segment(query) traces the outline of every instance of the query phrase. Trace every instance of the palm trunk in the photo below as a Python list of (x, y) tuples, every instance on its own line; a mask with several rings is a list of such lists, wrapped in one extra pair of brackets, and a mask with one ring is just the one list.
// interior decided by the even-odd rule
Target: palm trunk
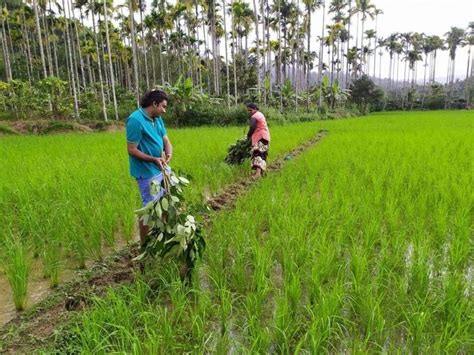
[(115, 88), (115, 82), (113, 66), (112, 61), (112, 54), (109, 35), (108, 20), (108, 16), (107, 1), (103, 1), (104, 7), (105, 24), (106, 34), (106, 39), (109, 65), (110, 75), (112, 94), (113, 103), (115, 115), (115, 119), (117, 120), (119, 119)]
[(281, 16), (280, 1), (278, 1), (278, 6), (277, 10), (278, 14), (278, 40), (279, 44), (278, 49), (278, 82), (279, 86), (280, 102), (280, 111), (284, 110), (283, 109), (283, 105), (282, 84), (282, 72), (281, 68), (282, 64), (282, 55), (281, 46), (282, 48), (281, 42)]
[(203, 39), (204, 45), (204, 53), (205, 61), (207, 68), (207, 77), (206, 75), (207, 83), (207, 89), (209, 93), (211, 92), (210, 77), (211, 72), (209, 56), (208, 38), (208, 34), (206, 30), (205, 22), (203, 20), (202, 27), (203, 35), (204, 41)]
[(435, 82), (436, 78), (435, 79), (436, 70), (437, 54), (437, 50), (434, 51), (433, 64), (433, 70), (432, 74), (433, 76), (433, 83)]
[(49, 74), (49, 75), (54, 76), (54, 74), (52, 62), (51, 50), (50, 46), (49, 35), (48, 36), (49, 31), (46, 19), (45, 20), (46, 16), (44, 15), (42, 18), (43, 25), (44, 31), (45, 46), (46, 52), (46, 57), (48, 62)]
[(13, 43), (11, 37), (11, 33), (8, 18), (6, 15), (4, 24), (6, 27), (6, 35), (5, 39), (7, 44), (7, 49), (9, 46), (9, 52), (11, 53), (11, 57), (10, 58), (12, 66), (11, 65), (12, 74), (13, 72), (13, 68), (17, 68), (16, 67), (15, 51), (13, 47)]
[[(233, 18), (233, 12), (232, 14), (232, 19), (231, 17), (232, 25), (232, 32), (233, 42), (232, 46), (233, 64), (234, 87), (234, 99), (236, 106), (238, 101), (237, 81), (236, 66), (237, 66), (236, 57), (236, 49), (237, 43), (235, 33), (236, 35), (235, 22)], [(233, 4), (233, 0), (231, 2), (231, 8)]]
[[(322, 70), (323, 66), (324, 54), (323, 48), (324, 44), (323, 37), (324, 39), (325, 21), (325, 2), (323, 2), (323, 7), (322, 5), (323, 11), (322, 31), (321, 34), (320, 47), (319, 56), (320, 54), (319, 63), (319, 74), (318, 74), (320, 82), (320, 91), (321, 93), (322, 87)], [(322, 96), (320, 93), (319, 97), (319, 105), (321, 108), (322, 104)]]
[(380, 52), (379, 55), (379, 76), (378, 85), (381, 86), (382, 75), (381, 71), (382, 67), (382, 52)]
[(378, 46), (377, 45), (377, 39), (378, 21), (378, 14), (376, 15), (375, 24), (375, 30), (374, 47), (374, 61), (373, 76), (375, 80), (376, 74), (376, 70), (377, 54), (377, 50)]
[[(267, 24), (266, 29), (266, 33), (267, 53), (267, 69), (269, 78), (270, 86), (270, 93), (268, 94), (271, 94), (272, 80), (272, 66), (271, 55), (272, 49), (271, 51), (270, 34), (270, 26), (271, 25)], [(269, 13), (268, 0), (264, 0), (266, 5), (266, 14), (267, 14), (266, 18), (268, 19), (270, 14)]]
[[(105, 98), (103, 81), (101, 64), (99, 47), (98, 46), (98, 40), (96, 28), (95, 16), (94, 11), (91, 12), (92, 16), (92, 22), (93, 26), (94, 40), (96, 52), (98, 67), (99, 80), (100, 86), (100, 90), (102, 105), (102, 109), (105, 121), (108, 121), (107, 115), (107, 111)], [(92, 0), (92, 4), (94, 8), (95, 2), (95, 0)]]
[(22, 9), (21, 14), (21, 20), (22, 18), (21, 26), (24, 38), (26, 39), (26, 49), (28, 61), (27, 63), (29, 68), (30, 73), (31, 71), (31, 75), (33, 78), (33, 70), (32, 57), (30, 48), (30, 44), (28, 31), (26, 28), (26, 22), (24, 14), (24, 12)]
[[(197, 64), (197, 70), (199, 85), (200, 91), (202, 95), (203, 93), (202, 80), (202, 71), (200, 61), (201, 61), (200, 52), (200, 39), (198, 27), (199, 22), (197, 22), (195, 32), (197, 41), (196, 42), (197, 50), (196, 50), (198, 63)], [(196, 19), (199, 19), (199, 17), (198, 2), (195, 2), (195, 13)], [(228, 81), (229, 77), (227, 74), (227, 79)], [(224, 12), (224, 17), (225, 15), (225, 10)], [(224, 31), (225, 32), (225, 36), (226, 36), (226, 32)], [(227, 47), (226, 50), (227, 52)]]
[(466, 79), (466, 82), (469, 77), (470, 70), (471, 54), (471, 47), (469, 44), (468, 50), (468, 54), (467, 65), (466, 74), (465, 81)]
[(143, 41), (142, 50), (144, 54), (144, 60), (145, 72), (146, 84), (148, 88), (150, 84), (149, 77), (148, 62), (146, 48), (146, 39), (144, 34), (143, 17), (143, 13), (141, 4), (139, 4), (140, 12), (141, 29), (142, 41)]
[(130, 22), (131, 34), (132, 50), (133, 70), (134, 68), (135, 94), (136, 98), (137, 106), (139, 106), (139, 99), (140, 95), (139, 90), (139, 82), (138, 69), (137, 50), (135, 32), (135, 26), (133, 12), (133, 0), (129, 0), (129, 10)]
[(6, 76), (6, 80), (8, 81), (12, 80), (12, 76), (11, 65), (8, 46), (6, 42), (6, 35), (4, 22), (2, 20), (2, 30), (0, 33), (1, 37), (0, 40), (2, 44), (3, 55), (4, 57)]
[[(93, 87), (92, 83), (94, 82), (94, 78), (93, 78), (91, 66), (90, 56), (88, 53), (86, 56), (86, 62), (88, 74), (89, 82)], [(82, 32), (84, 43), (86, 42), (86, 33), (84, 24), (83, 19), (82, 7), (79, 7), (80, 14), (80, 18), (83, 31)]]
[(163, 61), (162, 48), (161, 37), (161, 33), (158, 29), (157, 34), (158, 46), (159, 52), (160, 70), (161, 85), (164, 86), (165, 84), (164, 65)]
[(255, 25), (256, 45), (256, 62), (257, 80), (258, 100), (260, 103), (261, 93), (261, 73), (259, 61), (260, 54), (259, 51), (259, 33), (258, 18), (256, 0), (253, 0), (254, 13), (255, 19)]
[[(348, 30), (347, 28), (348, 33), (346, 50), (346, 54), (348, 54), (350, 49), (351, 29), (351, 18), (350, 14), (351, 10), (351, 0), (349, 0), (348, 3), (348, 10), (349, 14), (348, 23)], [(349, 76), (350, 70), (350, 65), (349, 60), (346, 60), (346, 80), (345, 78), (346, 83), (346, 87), (350, 85), (350, 74)]]
[(361, 23), (361, 64), (361, 69), (364, 74), (366, 71), (366, 61), (364, 47), (364, 36), (365, 20), (363, 16)]
[(46, 64), (43, 46), (43, 43), (41, 35), (42, 32), (40, 24), (39, 14), (38, 9), (37, 0), (33, 0), (33, 6), (35, 15), (36, 25), (36, 29), (40, 51), (41, 60), (42, 64), (44, 78), (47, 78), (48, 74), (47, 73)]
[[(262, 18), (262, 78), (264, 79), (265, 77), (267, 68), (266, 67), (265, 53), (266, 45), (266, 27), (264, 9), (264, 1), (260, 0), (260, 11)], [(266, 97), (266, 92), (264, 92), (264, 101)], [(266, 90), (265, 87), (264, 90)]]
[(216, 19), (215, 8), (214, 6), (212, 10), (213, 12), (211, 19), (211, 33), (213, 49), (214, 74), (215, 78), (215, 84), (214, 91), (215, 89), (215, 94), (219, 95), (220, 94), (219, 75), (218, 49), (217, 42), (216, 23)]
[(472, 71), (471, 60), (471, 45), (469, 45), (468, 52), (468, 58), (466, 74), (465, 83), (465, 95), (467, 103), (467, 107), (469, 108), (471, 103), (470, 86), (470, 81), (468, 80)]
[[(78, 67), (77, 62), (77, 51), (73, 33), (69, 32), (69, 42), (71, 46), (72, 57), (71, 57), (73, 65), (75, 77), (76, 86), (76, 90), (78, 98), (79, 98), (80, 90), (80, 83)], [(71, 31), (73, 31), (72, 28), (73, 18), (71, 14), (70, 6), (68, 6), (68, 13), (69, 23), (71, 23)]]
[(225, 55), (226, 75), (227, 98), (227, 107), (230, 108), (230, 79), (229, 70), (228, 51), (227, 30), (226, 11), (226, 7), (225, 0), (222, 1), (223, 9), (223, 17), (224, 35)]
[(78, 101), (76, 89), (76, 83), (74, 73), (73, 63), (72, 56), (71, 44), (71, 40), (69, 32), (68, 19), (66, 12), (65, 0), (62, 0), (65, 18), (66, 20), (66, 37), (67, 49), (69, 54), (70, 60), (70, 69), (71, 71), (73, 95), (74, 99), (75, 118), (78, 119), (80, 118)]
[(452, 62), (451, 57), (448, 61), (447, 75), (446, 86), (446, 92), (445, 105), (445, 109), (448, 109), (450, 105), (450, 82), (451, 70)]
[(59, 67), (58, 54), (57, 45), (57, 41), (53, 41), (53, 47), (54, 63), (56, 72), (59, 78), (61, 75)]
[(306, 65), (306, 90), (308, 91), (306, 103), (306, 112), (309, 112), (310, 100), (309, 90), (310, 76), (310, 61), (311, 45), (310, 47), (311, 41), (311, 7), (307, 5), (307, 14), (308, 18), (307, 31), (307, 45), (308, 59)]
[[(151, 50), (152, 68), (152, 76), (153, 80), (152, 87), (155, 87), (157, 81), (156, 80), (156, 64), (154, 46), (152, 41), (150, 48)], [(149, 28), (149, 36), (152, 37), (151, 31)]]
[(393, 58), (393, 54), (390, 54), (389, 69), (388, 85), (388, 89), (391, 90), (392, 88), (392, 72)]
[[(84, 62), (81, 49), (81, 44), (79, 34), (78, 24), (77, 21), (74, 21), (75, 37), (76, 41), (77, 51), (79, 59), (79, 63), (81, 75), (82, 82), (84, 86), (85, 88), (87, 84), (84, 67)], [(74, 11), (72, 11), (73, 16), (74, 15)]]

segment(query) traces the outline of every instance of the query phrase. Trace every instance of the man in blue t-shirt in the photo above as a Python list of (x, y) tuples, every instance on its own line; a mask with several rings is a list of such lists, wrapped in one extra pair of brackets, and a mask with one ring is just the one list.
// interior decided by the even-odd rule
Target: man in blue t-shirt
[[(140, 102), (140, 107), (129, 116), (126, 126), (127, 146), (129, 156), (130, 168), (130, 173), (137, 181), (143, 204), (144, 205), (160, 197), (160, 194), (151, 195), (150, 191), (150, 185), (153, 180), (159, 184), (163, 178), (162, 170), (166, 168), (172, 157), (172, 146), (167, 134), (161, 115), (166, 112), (168, 101), (166, 94), (158, 89), (145, 93)], [(139, 222), (141, 244), (145, 245), (148, 229), (141, 221)], [(163, 157), (163, 150), (165, 154)]]

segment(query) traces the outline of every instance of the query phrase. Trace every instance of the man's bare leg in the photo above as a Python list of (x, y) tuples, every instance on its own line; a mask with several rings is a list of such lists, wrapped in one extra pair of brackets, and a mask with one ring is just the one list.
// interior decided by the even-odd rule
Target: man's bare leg
[(256, 177), (261, 177), (262, 175), (262, 169), (258, 168), (256, 168), (253, 175)]
[(144, 225), (142, 220), (139, 220), (139, 227), (140, 241), (140, 245), (142, 248), (145, 244), (147, 240), (148, 230), (148, 226)]

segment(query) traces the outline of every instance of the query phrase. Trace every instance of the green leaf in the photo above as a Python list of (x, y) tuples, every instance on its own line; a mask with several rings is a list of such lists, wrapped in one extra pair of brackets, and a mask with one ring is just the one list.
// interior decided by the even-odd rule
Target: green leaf
[(139, 209), (134, 211), (135, 213), (135, 214), (139, 215), (143, 215), (147, 213), (151, 208), (152, 203), (148, 203), (147, 205)]
[(144, 259), (147, 255), (147, 251), (144, 252), (131, 260), (135, 261), (139, 261)]
[(178, 177), (179, 181), (184, 184), (186, 185), (190, 183), (189, 180), (183, 177)]
[(176, 185), (179, 184), (179, 181), (177, 177), (173, 175), (172, 175), (170, 179), (170, 180), (172, 184), (172, 185)]
[(165, 198), (164, 197), (161, 201), (161, 205), (164, 211), (168, 211), (169, 203), (169, 201)]
[(160, 203), (156, 203), (155, 206), (155, 211), (157, 215), (161, 220), (162, 217), (162, 209)]

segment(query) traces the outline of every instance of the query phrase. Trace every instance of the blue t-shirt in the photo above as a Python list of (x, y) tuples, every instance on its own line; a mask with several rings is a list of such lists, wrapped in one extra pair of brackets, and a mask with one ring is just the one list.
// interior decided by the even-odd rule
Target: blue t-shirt
[[(166, 129), (163, 121), (161, 117), (156, 118), (152, 120), (147, 116), (144, 110), (140, 107), (129, 116), (126, 126), (127, 143), (137, 144), (138, 150), (148, 155), (155, 157), (161, 157), (164, 145), (163, 141), (163, 137), (167, 135)], [(129, 155), (130, 169), (130, 173), (133, 177), (140, 178), (150, 178), (160, 173), (160, 170), (155, 163), (143, 161)]]

